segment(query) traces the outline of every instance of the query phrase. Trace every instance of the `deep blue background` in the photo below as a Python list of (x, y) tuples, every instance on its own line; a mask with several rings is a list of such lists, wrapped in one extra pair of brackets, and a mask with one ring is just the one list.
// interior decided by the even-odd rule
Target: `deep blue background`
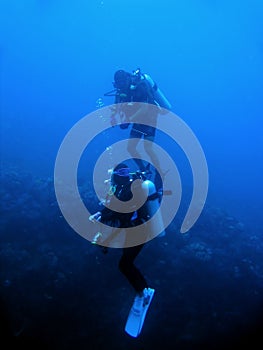
[[(262, 65), (263, 44), (262, 39), (262, 5), (259, 0), (243, 1), (149, 1), (41, 1), (1, 1), (1, 121), (2, 158), (8, 164), (15, 163), (25, 170), (42, 175), (52, 175), (56, 153), (64, 135), (76, 121), (95, 109), (96, 100), (112, 88), (113, 72), (120, 67), (132, 71), (138, 66), (154, 78), (172, 103), (174, 112), (187, 122), (201, 142), (208, 161), (210, 177), (210, 194), (214, 202), (224, 207), (240, 219), (261, 227), (262, 221), (260, 213), (262, 189), (262, 142), (261, 131), (263, 70)], [(108, 105), (114, 101), (107, 99), (103, 102)]]
[[(1, 164), (3, 174), (15, 168), (16, 173), (30, 173), (32, 177), (48, 179), (52, 182), (55, 159), (59, 146), (68, 130), (81, 118), (96, 109), (96, 100), (101, 97), (106, 105), (113, 103), (112, 98), (102, 96), (106, 91), (111, 90), (114, 71), (121, 68), (131, 71), (139, 67), (154, 78), (173, 105), (173, 112), (182, 118), (192, 129), (200, 141), (207, 159), (210, 181), (209, 185), (208, 204), (223, 211), (247, 227), (246, 237), (252, 234), (262, 235), (262, 196), (263, 140), (262, 136), (263, 46), (263, 5), (260, 0), (242, 1), (211, 1), (203, 0), (165, 1), (135, 0), (131, 1), (41, 0), (13, 1), (1, 0), (0, 19), (1, 37), (0, 41), (1, 87), (0, 105), (1, 119)], [(159, 135), (156, 141), (165, 142), (165, 136)], [(223, 232), (218, 232), (218, 241)]]

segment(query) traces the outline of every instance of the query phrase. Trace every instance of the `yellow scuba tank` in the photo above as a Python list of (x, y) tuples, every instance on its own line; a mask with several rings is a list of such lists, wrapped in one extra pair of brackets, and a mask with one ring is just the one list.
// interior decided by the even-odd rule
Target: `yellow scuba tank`
[(153, 91), (153, 96), (155, 101), (157, 105), (170, 111), (172, 108), (171, 104), (170, 103), (159, 88), (152, 78), (147, 74), (143, 74), (143, 76), (147, 81), (150, 85)]
[(161, 237), (165, 235), (165, 229), (161, 213), (159, 209), (160, 205), (159, 199), (160, 199), (159, 195), (156, 190), (155, 186), (153, 182), (149, 180), (144, 180), (141, 185), (142, 191), (141, 193), (146, 195), (148, 191), (148, 196), (146, 202), (142, 206), (142, 207), (137, 210), (137, 215), (140, 220), (145, 223), (147, 227), (148, 234), (152, 239), (156, 236)]

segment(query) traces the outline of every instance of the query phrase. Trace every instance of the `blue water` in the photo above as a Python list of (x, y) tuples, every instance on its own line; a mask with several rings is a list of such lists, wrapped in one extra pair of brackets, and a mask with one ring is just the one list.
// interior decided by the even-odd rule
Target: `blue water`
[[(262, 2), (258, 0), (244, 1), (207, 1), (203, 0), (165, 1), (135, 0), (131, 1), (107, 0), (73, 1), (44, 0), (12, 1), (2, 0), (0, 5), (1, 121), (1, 267), (0, 280), (3, 303), (10, 322), (3, 330), (17, 340), (24, 337), (66, 349), (86, 347), (89, 340), (91, 349), (106, 349), (109, 342), (114, 349), (131, 348), (149, 349), (163, 339), (170, 343), (194, 349), (194, 344), (210, 341), (209, 335), (219, 338), (235, 329), (247, 329), (261, 315), (263, 278), (262, 251), (262, 196), (263, 144), (262, 133), (263, 49)], [(171, 102), (173, 112), (186, 122), (198, 138), (206, 157), (209, 174), (209, 189), (205, 209), (200, 219), (184, 239), (179, 232), (182, 216), (175, 218), (164, 241), (150, 243), (139, 261), (150, 278), (154, 281), (157, 291), (145, 331), (140, 341), (128, 339), (123, 330), (133, 293), (117, 270), (118, 252), (109, 253), (106, 257), (75, 233), (62, 218), (53, 191), (53, 179), (55, 159), (62, 140), (73, 125), (86, 115), (96, 110), (96, 101), (101, 97), (105, 106), (112, 104), (114, 98), (104, 97), (104, 93), (112, 89), (113, 74), (118, 69), (133, 70), (138, 67), (151, 75)], [(95, 162), (99, 150), (124, 133), (118, 129), (112, 135), (93, 143)], [(88, 193), (92, 174), (85, 167), (84, 158), (81, 169), (83, 192)], [(186, 187), (190, 175), (179, 153), (176, 161)], [(164, 135), (158, 134), (156, 141), (170, 146)], [(178, 152), (174, 149), (167, 150), (176, 158)], [(90, 205), (96, 207), (93, 198)]]

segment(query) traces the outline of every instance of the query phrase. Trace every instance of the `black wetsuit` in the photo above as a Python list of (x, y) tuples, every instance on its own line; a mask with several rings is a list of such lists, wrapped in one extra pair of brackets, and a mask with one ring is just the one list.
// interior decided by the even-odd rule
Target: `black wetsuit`
[[(134, 264), (134, 262), (144, 245), (145, 244), (141, 244), (136, 246), (125, 248), (123, 248), (121, 258), (119, 262), (119, 270), (123, 273), (137, 293), (143, 292), (144, 288), (149, 288), (146, 280), (138, 268)], [(113, 211), (106, 207), (101, 211), (101, 222), (102, 222), (115, 227), (132, 227), (132, 218), (135, 212), (127, 213), (120, 213)], [(130, 190), (130, 183), (126, 186), (117, 186), (115, 193), (118, 199), (125, 201), (131, 199), (132, 194)]]

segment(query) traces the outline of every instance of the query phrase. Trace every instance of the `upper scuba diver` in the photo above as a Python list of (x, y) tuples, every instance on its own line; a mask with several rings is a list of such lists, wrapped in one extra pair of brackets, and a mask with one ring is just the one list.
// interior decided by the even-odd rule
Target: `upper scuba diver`
[[(156, 131), (157, 121), (158, 114), (163, 114), (167, 113), (167, 110), (171, 110), (171, 106), (160, 90), (150, 76), (142, 73), (139, 68), (131, 74), (123, 70), (116, 71), (114, 75), (114, 82), (113, 84), (116, 90), (115, 99), (115, 106), (113, 107), (111, 117), (114, 124), (114, 119), (117, 113), (121, 113), (118, 109), (118, 104), (122, 103), (121, 115), (127, 122), (120, 125), (122, 129), (127, 128), (131, 122), (132, 126), (130, 132), (127, 150), (138, 166), (141, 171), (148, 171), (150, 165), (143, 162), (137, 149), (138, 143), (143, 139), (151, 142), (144, 142), (144, 148), (155, 168), (160, 169), (160, 164), (159, 159), (153, 148)], [(138, 123), (141, 120), (145, 120), (145, 124)], [(152, 108), (151, 105), (155, 105), (159, 108)], [(131, 104), (134, 102), (142, 102), (139, 104)], [(160, 176), (166, 173), (162, 170)]]

